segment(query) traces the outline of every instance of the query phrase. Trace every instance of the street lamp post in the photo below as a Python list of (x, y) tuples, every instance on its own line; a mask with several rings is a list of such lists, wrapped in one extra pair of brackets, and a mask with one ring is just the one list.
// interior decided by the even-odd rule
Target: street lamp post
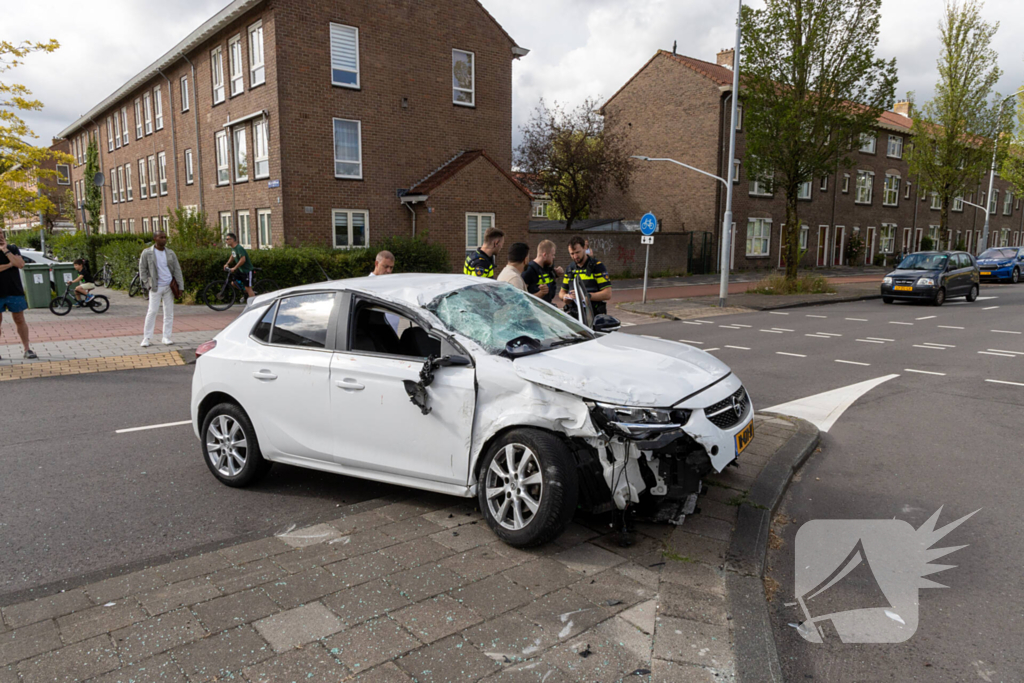
[[(997, 132), (993, 145), (993, 151), (988, 189), (986, 199), (991, 205), (991, 199), (994, 186), (994, 174), (996, 166), (998, 141), (999, 137)], [(979, 246), (979, 253), (988, 247), (988, 242), (990, 227), (990, 218), (991, 212), (989, 207), (983, 207), (985, 211), (985, 219), (981, 243)], [(997, 118), (997, 120), (1001, 122), (1003, 108), (1007, 102), (1024, 92), (1023, 88), (1003, 99), (1000, 103)]]

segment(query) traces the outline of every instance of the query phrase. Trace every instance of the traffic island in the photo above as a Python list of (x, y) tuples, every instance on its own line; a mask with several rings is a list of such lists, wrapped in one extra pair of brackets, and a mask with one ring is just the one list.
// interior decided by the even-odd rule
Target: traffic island
[(697, 513), (678, 526), (637, 523), (628, 547), (606, 517), (578, 517), (561, 537), (544, 547), (523, 551), (501, 544), (470, 502), (417, 491), (375, 499), (344, 508), (333, 521), (301, 529), (287, 528), (261, 539), (158, 563), (131, 573), (115, 573), (100, 582), (62, 585), (63, 592), (41, 591), (31, 600), (0, 607), (0, 681), (84, 680), (105, 683), (133, 680), (185, 681), (223, 679), (254, 681), (294, 680), (418, 681), (601, 680), (732, 681), (745, 667), (748, 631), (763, 632), (751, 599), (735, 591), (749, 591), (757, 577), (737, 572), (735, 547), (748, 548), (749, 515), (779, 490), (780, 475), (807, 446), (807, 434), (801, 424), (774, 415), (755, 415), (755, 438), (735, 466), (710, 479)]

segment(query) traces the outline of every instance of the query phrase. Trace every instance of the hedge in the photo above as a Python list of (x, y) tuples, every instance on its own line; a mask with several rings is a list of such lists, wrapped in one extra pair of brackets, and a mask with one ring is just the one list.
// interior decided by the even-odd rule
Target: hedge
[(39, 230), (23, 230), (13, 231), (7, 232), (7, 241), (12, 244), (22, 249), (40, 250), (41, 244)]

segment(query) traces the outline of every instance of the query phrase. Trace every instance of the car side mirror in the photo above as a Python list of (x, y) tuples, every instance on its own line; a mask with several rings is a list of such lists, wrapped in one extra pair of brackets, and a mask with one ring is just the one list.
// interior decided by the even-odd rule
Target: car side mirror
[(433, 361), (433, 367), (463, 367), (471, 365), (471, 360), (465, 356), (459, 355), (449, 355)]
[(609, 315), (599, 315), (595, 317), (592, 329), (596, 332), (603, 333), (607, 333), (615, 331), (621, 328), (621, 324), (619, 320)]

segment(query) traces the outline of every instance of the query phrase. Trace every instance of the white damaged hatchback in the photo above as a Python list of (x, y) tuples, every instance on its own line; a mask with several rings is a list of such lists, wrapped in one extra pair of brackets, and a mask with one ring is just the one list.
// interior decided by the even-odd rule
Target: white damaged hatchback
[(490, 527), (509, 545), (538, 545), (559, 536), (578, 508), (596, 513), (628, 509), (654, 519), (674, 522), (691, 513), (704, 476), (733, 462), (753, 436), (753, 407), (740, 381), (719, 359), (685, 344), (620, 333), (598, 334), (539, 299), (505, 284), (458, 275), (410, 274), (329, 282), (284, 290), (258, 297), (233, 323), (199, 349), (192, 389), (191, 419), (213, 476), (231, 487), (251, 484), (277, 462), (477, 499)]

